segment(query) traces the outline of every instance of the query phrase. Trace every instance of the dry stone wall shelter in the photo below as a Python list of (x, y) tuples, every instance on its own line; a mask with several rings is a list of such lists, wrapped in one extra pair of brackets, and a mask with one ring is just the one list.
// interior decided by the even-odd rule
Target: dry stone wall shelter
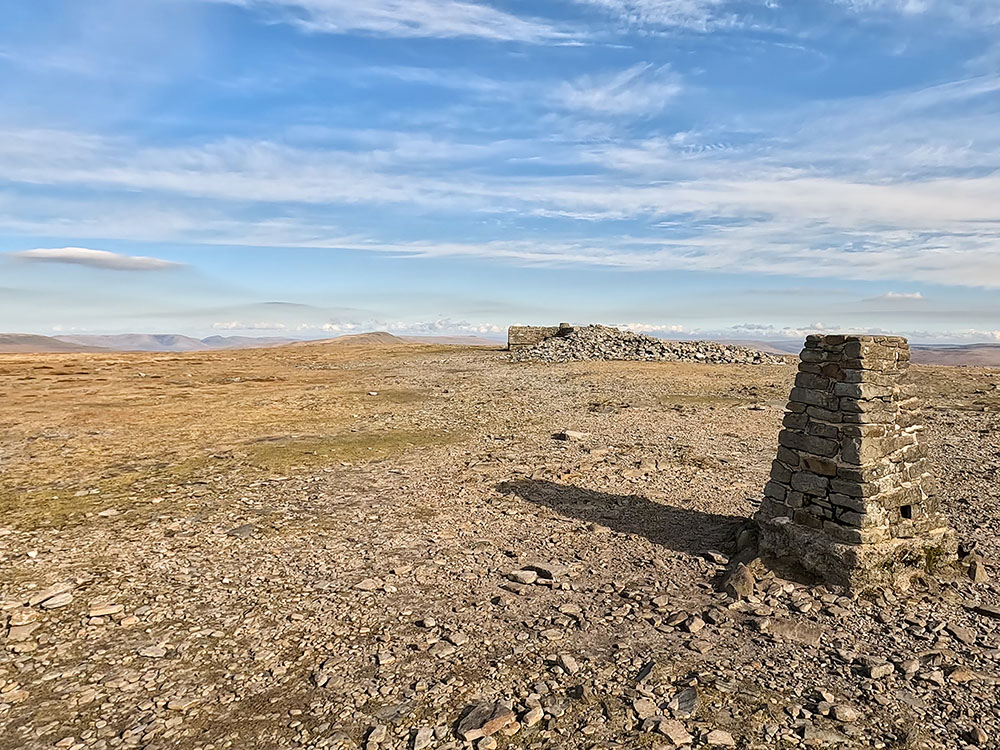
[(575, 329), (567, 323), (562, 323), (558, 326), (510, 326), (508, 330), (508, 349), (513, 350), (530, 348), (549, 338), (568, 335)]
[(801, 353), (799, 367), (779, 438), (778, 451), (757, 517), (763, 556), (790, 561), (831, 583), (862, 589), (882, 585), (905, 585), (914, 572), (930, 572), (956, 559), (957, 539), (940, 513), (921, 433), (920, 404), (908, 381), (909, 347), (905, 338), (882, 336), (809, 336)]

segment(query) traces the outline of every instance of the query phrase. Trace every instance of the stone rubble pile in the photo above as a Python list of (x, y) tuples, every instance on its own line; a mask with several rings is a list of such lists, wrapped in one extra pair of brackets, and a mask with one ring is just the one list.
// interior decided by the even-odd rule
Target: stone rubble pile
[(784, 358), (748, 348), (711, 341), (668, 341), (629, 331), (601, 325), (576, 327), (569, 335), (548, 338), (532, 347), (512, 351), (511, 356), (516, 361), (562, 362), (596, 360), (663, 361), (701, 362), (725, 364), (784, 364)]

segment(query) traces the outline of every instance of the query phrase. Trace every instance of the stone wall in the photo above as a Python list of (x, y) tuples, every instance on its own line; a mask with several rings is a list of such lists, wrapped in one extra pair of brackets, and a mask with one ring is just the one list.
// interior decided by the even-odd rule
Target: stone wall
[(906, 340), (896, 336), (809, 336), (801, 353), (799, 368), (778, 440), (779, 446), (758, 516), (763, 554), (792, 561), (824, 579), (853, 587), (897, 583), (910, 570), (947, 561), (953, 556), (954, 536), (941, 516), (921, 434), (920, 404), (908, 381), (909, 348)]
[(508, 349), (512, 350), (529, 348), (535, 346), (546, 339), (561, 335), (566, 335), (573, 331), (573, 327), (566, 323), (562, 323), (558, 326), (510, 326), (508, 330)]

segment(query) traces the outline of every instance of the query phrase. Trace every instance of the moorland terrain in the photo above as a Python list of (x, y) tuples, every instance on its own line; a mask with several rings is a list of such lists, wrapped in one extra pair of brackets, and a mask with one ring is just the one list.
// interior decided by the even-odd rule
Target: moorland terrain
[[(735, 601), (715, 588), (735, 536), (761, 499), (795, 367), (787, 365), (717, 365), (670, 362), (515, 363), (501, 350), (361, 341), (180, 354), (100, 352), (0, 355), (0, 750), (31, 748), (564, 748), (783, 747), (940, 748), (993, 747), (1000, 736), (1000, 590), (994, 578), (923, 583), (907, 593), (877, 592), (861, 597), (762, 572), (750, 597)], [(964, 541), (991, 562), (1000, 555), (1000, 371), (916, 365), (912, 372), (927, 403), (927, 436), (946, 510)]]

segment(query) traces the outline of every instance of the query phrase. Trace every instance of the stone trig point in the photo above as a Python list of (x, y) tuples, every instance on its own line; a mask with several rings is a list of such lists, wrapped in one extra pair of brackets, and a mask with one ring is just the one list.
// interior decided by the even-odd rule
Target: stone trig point
[(909, 347), (904, 337), (841, 335), (807, 337), (779, 439), (779, 449), (758, 515), (762, 556), (794, 563), (829, 583), (860, 589), (886, 585), (905, 586), (914, 572), (930, 573), (956, 560), (957, 538), (939, 512), (922, 439), (919, 404), (908, 385)]

